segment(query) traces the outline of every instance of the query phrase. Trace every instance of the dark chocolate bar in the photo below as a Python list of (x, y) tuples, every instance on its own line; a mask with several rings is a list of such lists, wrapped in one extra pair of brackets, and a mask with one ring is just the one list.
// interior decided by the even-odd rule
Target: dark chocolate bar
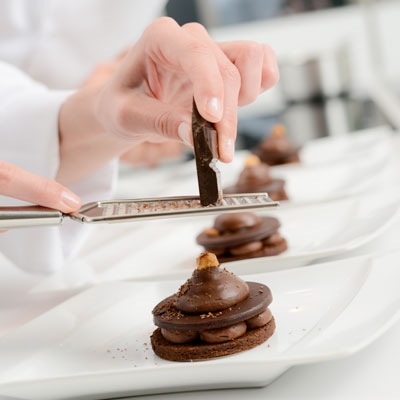
[(214, 127), (213, 124), (203, 118), (198, 111), (195, 103), (193, 100), (192, 130), (196, 163), (199, 189), (200, 202), (202, 206), (206, 206), (218, 203), (222, 198), (222, 191), (220, 181), (220, 172), (216, 166), (218, 159), (218, 141), (217, 132)]

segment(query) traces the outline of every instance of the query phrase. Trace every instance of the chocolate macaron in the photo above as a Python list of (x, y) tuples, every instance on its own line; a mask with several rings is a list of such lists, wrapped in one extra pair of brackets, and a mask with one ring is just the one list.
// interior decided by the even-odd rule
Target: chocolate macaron
[(214, 220), (214, 226), (203, 230), (196, 238), (196, 242), (205, 248), (205, 250), (216, 254), (221, 262), (235, 261), (243, 259), (261, 257), (278, 255), (287, 249), (287, 242), (279, 233), (280, 224), (279, 220), (273, 217), (262, 217), (250, 212), (225, 213), (220, 215)]
[(150, 337), (153, 350), (159, 357), (173, 361), (192, 361), (208, 359), (232, 354), (250, 349), (266, 341), (275, 332), (275, 322), (269, 307), (272, 301), (272, 295), (270, 290), (266, 285), (255, 282), (246, 282), (224, 268), (219, 268), (219, 263), (215, 255), (211, 253), (203, 253), (198, 259), (198, 265), (191, 277), (179, 288), (178, 292), (162, 300), (153, 310), (153, 319), (157, 328)]
[(268, 165), (262, 163), (258, 157), (254, 155), (251, 155), (246, 159), (244, 168), (240, 174), (238, 179), (235, 185), (225, 188), (223, 192), (228, 194), (241, 193), (253, 193), (266, 192), (271, 199), (275, 201), (283, 200), (287, 200), (288, 198), (285, 188), (285, 180), (271, 177)]

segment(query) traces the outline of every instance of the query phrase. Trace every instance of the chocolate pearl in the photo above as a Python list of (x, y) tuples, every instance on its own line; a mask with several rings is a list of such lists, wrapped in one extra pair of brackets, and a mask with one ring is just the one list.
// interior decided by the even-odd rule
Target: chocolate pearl
[(252, 329), (258, 328), (265, 325), (272, 319), (272, 315), (271, 311), (267, 308), (266, 310), (259, 314), (247, 320), (246, 319), (247, 328), (251, 330)]
[(229, 250), (232, 255), (237, 256), (247, 254), (262, 249), (263, 245), (261, 241), (255, 241), (238, 246), (230, 248)]
[(273, 245), (278, 243), (282, 241), (282, 236), (277, 232), (268, 237), (269, 238), (264, 239), (263, 243), (266, 245)]
[(194, 341), (198, 336), (198, 332), (193, 330), (175, 330), (162, 328), (161, 333), (166, 340), (172, 343), (180, 344), (187, 343)]
[(238, 231), (240, 229), (253, 227), (261, 222), (261, 218), (257, 215), (253, 213), (247, 212), (237, 212), (239, 213), (220, 214), (215, 220), (214, 224), (214, 228), (221, 232), (229, 231), (232, 232)]
[(245, 322), (239, 322), (239, 323), (226, 327), (222, 328), (200, 331), (200, 339), (208, 343), (221, 343), (229, 341), (237, 338), (243, 335), (247, 331), (247, 326)]

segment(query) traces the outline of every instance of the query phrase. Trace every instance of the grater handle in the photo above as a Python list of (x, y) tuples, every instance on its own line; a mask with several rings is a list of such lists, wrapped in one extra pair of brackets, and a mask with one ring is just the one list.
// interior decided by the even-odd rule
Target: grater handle
[(40, 206), (15, 206), (11, 207), (0, 207), (0, 229), (8, 229), (24, 227), (42, 226), (51, 225), (58, 225), (62, 223), (64, 215), (61, 211)]

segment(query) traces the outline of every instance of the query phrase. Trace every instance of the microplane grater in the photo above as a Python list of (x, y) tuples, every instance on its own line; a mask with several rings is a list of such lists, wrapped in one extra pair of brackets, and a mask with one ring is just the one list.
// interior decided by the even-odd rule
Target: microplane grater
[(0, 207), (0, 229), (9, 229), (21, 227), (52, 225), (60, 225), (66, 217), (82, 223), (104, 223), (125, 222), (164, 218), (186, 217), (190, 216), (252, 210), (260, 210), (276, 206), (280, 204), (270, 199), (267, 193), (248, 193), (242, 194), (224, 195), (218, 203), (207, 206), (201, 205), (199, 196), (129, 199), (98, 201), (84, 204), (78, 212), (66, 214), (56, 210), (39, 206)]

